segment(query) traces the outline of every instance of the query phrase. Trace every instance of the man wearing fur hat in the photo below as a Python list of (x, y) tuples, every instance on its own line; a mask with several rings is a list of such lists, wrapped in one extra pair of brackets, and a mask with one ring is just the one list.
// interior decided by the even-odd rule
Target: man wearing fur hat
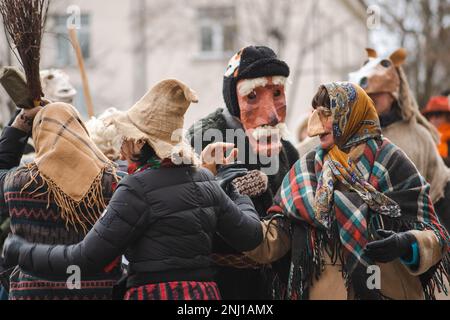
[[(252, 200), (260, 216), (264, 217), (268, 208), (272, 205), (273, 197), (278, 190), (285, 175), (298, 159), (298, 154), (295, 148), (287, 139), (285, 85), (290, 72), (288, 65), (277, 58), (276, 54), (270, 48), (261, 46), (250, 46), (242, 49), (230, 60), (224, 76), (223, 85), (223, 96), (227, 108), (217, 110), (198, 122), (189, 130), (188, 138), (198, 153), (214, 142), (234, 143), (239, 151), (238, 157), (243, 166), (251, 171), (248, 179), (242, 178), (234, 184), (251, 191)], [(216, 237), (215, 250), (218, 254), (213, 257), (219, 266), (218, 279), (220, 289), (224, 299), (261, 299), (270, 297), (270, 289), (259, 265), (255, 265), (233, 250), (218, 237)]]
[(450, 172), (438, 152), (439, 134), (432, 124), (420, 113), (417, 103), (411, 91), (402, 66), (405, 62), (407, 57), (407, 51), (402, 48), (397, 50), (388, 57), (379, 57), (376, 51), (372, 49), (367, 49), (368, 60), (360, 70), (350, 74), (350, 81), (360, 85), (367, 92), (374, 102), (379, 116), (384, 136), (402, 149), (414, 163), (419, 171), (431, 185), (430, 195), (440, 219), (446, 227), (450, 229)]

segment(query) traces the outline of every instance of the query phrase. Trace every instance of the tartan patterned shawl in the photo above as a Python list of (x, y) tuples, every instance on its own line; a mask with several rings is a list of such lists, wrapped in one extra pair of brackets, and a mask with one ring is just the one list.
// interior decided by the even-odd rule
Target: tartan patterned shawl
[[(401, 213), (392, 216), (375, 211), (358, 193), (349, 191), (344, 187), (334, 191), (331, 208), (328, 219), (328, 224), (321, 224), (316, 217), (314, 209), (316, 191), (323, 172), (326, 152), (321, 149), (309, 153), (296, 163), (284, 180), (273, 207), (269, 211), (273, 213), (280, 213), (286, 216), (293, 222), (292, 227), (293, 236), (291, 266), (287, 294), (290, 299), (307, 299), (308, 289), (314, 278), (318, 278), (322, 270), (322, 255), (325, 249), (330, 255), (334, 263), (340, 258), (344, 268), (344, 276), (346, 280), (359, 265), (365, 266), (373, 264), (363, 253), (366, 244), (374, 239), (376, 230), (382, 228), (399, 232), (411, 230), (433, 230), (440, 241), (443, 248), (449, 244), (448, 232), (441, 225), (435, 213), (429, 194), (430, 187), (411, 162), (401, 150), (386, 139), (379, 140), (372, 139), (367, 141), (365, 149), (356, 166), (361, 176), (377, 190), (399, 205)], [(430, 282), (438, 277), (433, 275), (425, 280), (424, 292), (432, 297), (431, 287), (440, 281)], [(447, 256), (441, 263), (440, 270), (448, 272)]]

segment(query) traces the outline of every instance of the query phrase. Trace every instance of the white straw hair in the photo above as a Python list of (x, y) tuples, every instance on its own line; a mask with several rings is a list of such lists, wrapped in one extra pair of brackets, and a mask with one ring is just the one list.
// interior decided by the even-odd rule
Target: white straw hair
[(92, 140), (97, 146), (109, 159), (113, 161), (117, 160), (120, 156), (120, 149), (122, 141), (122, 138), (117, 129), (114, 125), (107, 125), (108, 120), (112, 118), (116, 115), (118, 111), (114, 108), (110, 108), (103, 113), (97, 118), (93, 117), (86, 123), (86, 127)]
[(173, 147), (171, 155), (171, 161), (176, 165), (191, 165), (196, 167), (200, 167), (201, 163), (199, 156), (195, 153), (194, 149), (187, 143), (188, 142), (184, 140), (177, 145)]

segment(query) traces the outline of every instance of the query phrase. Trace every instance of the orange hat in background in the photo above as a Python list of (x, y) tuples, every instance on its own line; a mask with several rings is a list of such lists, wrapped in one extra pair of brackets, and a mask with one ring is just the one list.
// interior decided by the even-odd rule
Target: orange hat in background
[(422, 112), (425, 115), (432, 113), (442, 112), (446, 112), (450, 113), (450, 101), (449, 97), (443, 96), (436, 96), (431, 98), (426, 107)]
[[(431, 98), (426, 107), (422, 112), (425, 116), (434, 113), (450, 113), (450, 98), (445, 96), (436, 96)], [(440, 154), (443, 158), (447, 158), (449, 156), (449, 152), (448, 141), (450, 141), (450, 123), (442, 123), (439, 128), (437, 128), (441, 136), (441, 140), (438, 146), (438, 150)]]

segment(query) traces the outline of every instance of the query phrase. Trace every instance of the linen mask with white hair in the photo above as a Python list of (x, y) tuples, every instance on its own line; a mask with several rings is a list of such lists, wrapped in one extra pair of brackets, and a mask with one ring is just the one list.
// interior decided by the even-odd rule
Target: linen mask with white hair
[(244, 79), (239, 81), (236, 86), (238, 101), (240, 109), (240, 119), (248, 137), (253, 150), (257, 154), (271, 157), (279, 154), (282, 148), (281, 140), (287, 140), (289, 134), (285, 123), (286, 119), (286, 103), (285, 86), (287, 81), (287, 77), (277, 76), (271, 77), (263, 77), (252, 79)]

